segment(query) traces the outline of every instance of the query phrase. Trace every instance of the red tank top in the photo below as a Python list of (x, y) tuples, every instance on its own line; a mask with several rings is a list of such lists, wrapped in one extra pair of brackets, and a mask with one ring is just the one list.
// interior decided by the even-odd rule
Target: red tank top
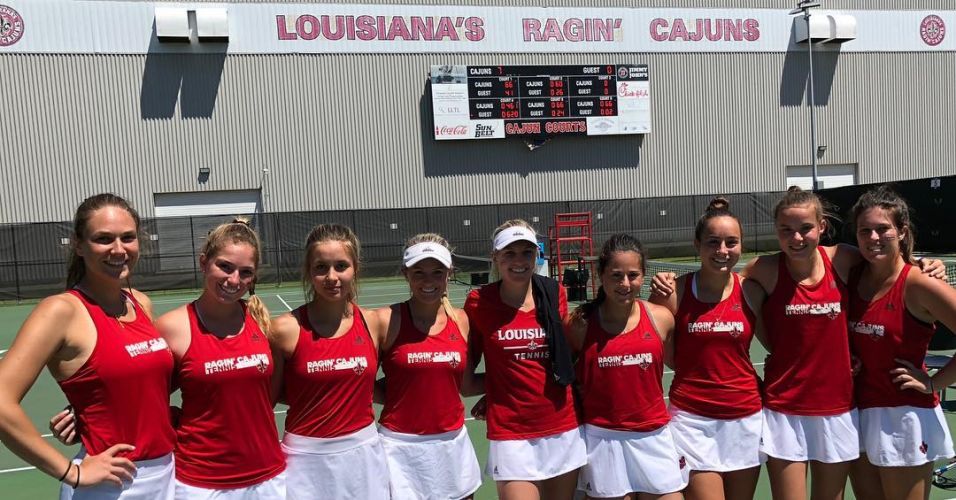
[(765, 366), (765, 406), (771, 410), (792, 415), (815, 416), (837, 415), (853, 409), (853, 392), (846, 319), (847, 297), (846, 286), (834, 273), (831, 262), (823, 247), (818, 247), (825, 271), (823, 278), (814, 285), (802, 285), (794, 281), (786, 267), (784, 254), (778, 254), (779, 263), (777, 284), (763, 306), (762, 312), (771, 351)]
[(583, 419), (586, 423), (608, 429), (637, 432), (646, 432), (658, 429), (669, 421), (669, 415), (664, 401), (662, 383), (664, 365), (662, 341), (647, 312), (644, 303), (639, 301), (640, 317), (638, 325), (633, 329), (622, 334), (613, 335), (606, 332), (601, 326), (596, 311), (589, 320), (584, 343), (577, 365), (582, 394)]
[(289, 407), (285, 423), (286, 432), (308, 437), (329, 438), (350, 434), (370, 425), (374, 420), (372, 401), (378, 362), (377, 351), (358, 307), (353, 305), (353, 320), (351, 328), (339, 338), (324, 338), (315, 333), (308, 318), (307, 305), (303, 305), (293, 313), (300, 325), (299, 338), (293, 355), (286, 363), (284, 374), (285, 394)]
[(76, 373), (58, 383), (75, 412), (81, 440), (89, 455), (100, 454), (115, 444), (126, 443), (137, 447), (134, 451), (120, 455), (133, 461), (157, 458), (171, 453), (175, 445), (175, 434), (171, 425), (169, 407), (169, 397), (173, 367), (173, 356), (164, 339), (160, 337), (147, 315), (132, 296), (124, 293), (135, 309), (136, 319), (126, 324), (105, 314), (100, 307), (84, 294), (75, 289), (68, 292), (82, 301), (92, 320), (96, 331), (96, 342), (88, 359)]
[(738, 419), (758, 412), (761, 408), (761, 397), (758, 378), (750, 359), (749, 351), (753, 336), (754, 315), (745, 300), (738, 276), (734, 272), (732, 293), (717, 304), (700, 302), (694, 294), (695, 273), (685, 281), (684, 291), (675, 319), (675, 378), (670, 388), (670, 403), (679, 408), (708, 418), (723, 419)]
[(454, 321), (450, 317), (441, 332), (431, 336), (419, 330), (414, 326), (407, 303), (402, 303), (400, 307), (401, 315), (400, 329), (394, 343), (381, 360), (386, 381), (385, 402), (380, 419), (381, 426), (396, 432), (422, 435), (437, 434), (460, 429), (464, 422), (464, 408), (459, 393), (466, 361), (467, 345)]
[[(464, 307), (471, 325), (470, 338), (485, 356), (485, 383), (487, 402), (487, 438), (497, 440), (530, 439), (557, 434), (573, 429), (579, 425), (570, 388), (556, 384), (550, 372), (549, 352), (544, 331), (537, 321), (535, 311), (521, 311), (502, 302), (499, 293), (500, 281), (469, 292)], [(562, 286), (559, 293), (559, 313), (563, 319), (567, 313), (567, 295)]]
[(247, 310), (243, 330), (233, 337), (221, 338), (208, 331), (197, 318), (194, 303), (187, 305), (191, 336), (189, 348), (182, 358), (177, 375), (182, 394), (182, 413), (177, 431), (176, 479), (188, 485), (212, 489), (235, 489), (259, 484), (280, 474), (285, 468), (284, 456), (279, 445), (270, 393), (270, 379), (274, 370), (269, 341)]
[(915, 390), (902, 390), (892, 380), (891, 370), (901, 366), (894, 359), (904, 359), (925, 370), (924, 359), (931, 339), (935, 331), (935, 325), (926, 323), (916, 318), (906, 309), (904, 294), (906, 278), (913, 266), (908, 265), (904, 267), (890, 290), (881, 297), (868, 301), (861, 298), (857, 291), (863, 265), (855, 267), (851, 274), (849, 285), (850, 291), (849, 324), (851, 347), (862, 363), (862, 369), (855, 379), (855, 393), (859, 408), (909, 406), (932, 408), (939, 404), (938, 394), (924, 394)]

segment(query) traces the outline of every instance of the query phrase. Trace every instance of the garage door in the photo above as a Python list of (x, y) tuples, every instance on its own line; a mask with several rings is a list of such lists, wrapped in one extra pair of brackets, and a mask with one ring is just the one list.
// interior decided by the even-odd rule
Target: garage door
[(155, 217), (169, 217), (207, 215), (228, 215), (261, 213), (261, 198), (259, 190), (244, 190), (240, 191), (215, 191), (172, 193), (154, 193)]
[(160, 193), (154, 194), (156, 233), (159, 252), (159, 266), (162, 271), (179, 271), (192, 273), (196, 271), (197, 251), (202, 246), (209, 231), (233, 216), (243, 214), (253, 214), (261, 212), (260, 192), (256, 189), (245, 191), (225, 191), (174, 193)]
[[(856, 180), (857, 164), (834, 164), (832, 165), (818, 165), (817, 173), (818, 181), (818, 186), (820, 189), (841, 187), (856, 184)], [(795, 185), (800, 187), (805, 190), (810, 190), (812, 187), (812, 167), (808, 165), (802, 165), (798, 166), (788, 166), (786, 170), (787, 178), (786, 188)]]

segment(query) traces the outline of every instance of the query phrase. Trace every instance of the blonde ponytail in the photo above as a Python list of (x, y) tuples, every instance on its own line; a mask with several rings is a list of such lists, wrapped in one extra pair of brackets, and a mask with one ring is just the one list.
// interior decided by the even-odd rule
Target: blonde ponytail
[(250, 296), (247, 302), (247, 306), (249, 313), (259, 326), (263, 333), (268, 339), (272, 340), (270, 313), (266, 306), (260, 297), (254, 293), (254, 290), (250, 289)]
[(462, 330), (461, 326), (462, 326), (459, 322), (457, 314), (457, 309), (455, 309), (448, 298), (447, 294), (442, 296), (441, 303), (443, 308), (445, 312), (448, 317), (448, 320), (453, 322), (460, 331)]

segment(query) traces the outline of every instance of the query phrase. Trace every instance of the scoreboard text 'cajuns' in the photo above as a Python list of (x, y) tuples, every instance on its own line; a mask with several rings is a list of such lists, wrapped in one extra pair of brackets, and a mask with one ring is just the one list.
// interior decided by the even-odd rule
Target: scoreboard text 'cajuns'
[(598, 135), (641, 134), (650, 132), (650, 96), (648, 68), (645, 64), (619, 64), (611, 65), (513, 66), (467, 66), (459, 65), (431, 66), (431, 83), (435, 140), (504, 138), (510, 136)]

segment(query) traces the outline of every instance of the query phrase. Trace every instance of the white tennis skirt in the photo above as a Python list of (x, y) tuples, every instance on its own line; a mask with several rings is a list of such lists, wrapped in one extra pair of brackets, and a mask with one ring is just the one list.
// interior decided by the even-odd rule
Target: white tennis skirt
[(759, 448), (763, 425), (763, 415), (759, 411), (749, 416), (736, 419), (718, 419), (702, 416), (679, 409), (672, 405), (668, 408), (672, 419), (668, 424), (678, 453), (685, 457), (689, 470), (698, 471), (728, 472), (760, 466), (762, 462)]
[(660, 495), (682, 490), (688, 485), (689, 469), (684, 458), (677, 451), (670, 429), (665, 425), (655, 431), (643, 432), (632, 432), (613, 430), (591, 425), (584, 425), (587, 450), (587, 463), (582, 470), (578, 483), (578, 489), (585, 491), (591, 498), (620, 497), (632, 492), (648, 493)]
[(951, 435), (941, 409), (938, 405), (934, 408), (924, 408), (908, 406), (867, 408), (860, 411), (860, 433), (862, 450), (873, 465), (884, 467), (918, 466), (940, 459), (954, 457), (954, 451)]
[(544, 437), (522, 440), (489, 440), (489, 452), (485, 472), (496, 481), (538, 481), (556, 477), (584, 466), (587, 461), (587, 453), (582, 428), (580, 426), (564, 432)]
[[(93, 486), (75, 489), (64, 483), (60, 486), (60, 500), (174, 500), (175, 484), (174, 480), (175, 466), (173, 454), (169, 454), (159, 458), (134, 462), (136, 469), (133, 481), (128, 483), (124, 482), (122, 487), (107, 483), (103, 483)], [(79, 454), (73, 459), (73, 463), (80, 463), (87, 455), (85, 448), (81, 447)]]
[(416, 435), (395, 432), (380, 426), (379, 428), (387, 462), (392, 500), (437, 500), (460, 499), (472, 494), (481, 486), (482, 478), (476, 455), (467, 431), (464, 426), (457, 430), (440, 434)]
[(210, 489), (188, 485), (177, 480), (176, 487), (175, 500), (286, 500), (286, 471), (268, 480), (251, 486), (231, 489)]
[(287, 433), (283, 436), (282, 447), (287, 457), (286, 482), (288, 500), (321, 499), (335, 500), (342, 499), (389, 499), (389, 475), (382, 443), (374, 423), (351, 434), (335, 438), (313, 438)]
[(856, 409), (834, 416), (805, 416), (789, 415), (765, 408), (762, 410), (764, 419), (760, 448), (761, 453), (770, 457), (791, 461), (804, 461), (813, 460), (825, 463), (836, 463), (854, 460), (859, 457), (860, 450), (858, 413)]

